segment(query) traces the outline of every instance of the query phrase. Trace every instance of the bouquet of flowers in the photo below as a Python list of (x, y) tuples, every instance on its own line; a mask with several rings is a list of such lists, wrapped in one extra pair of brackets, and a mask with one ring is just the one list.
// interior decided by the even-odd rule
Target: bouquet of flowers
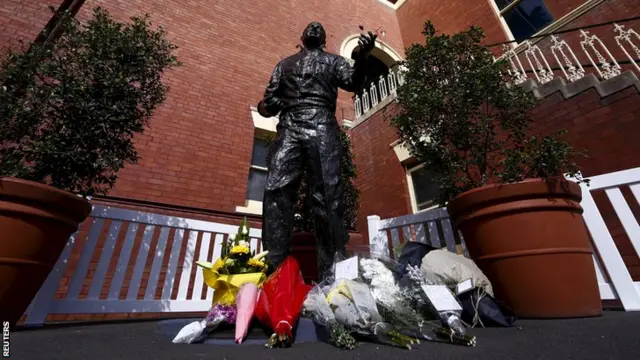
[(379, 313), (376, 301), (372, 295), (369, 287), (365, 284), (361, 282), (352, 280), (339, 280), (334, 282), (327, 295), (327, 300), (331, 307), (338, 323), (358, 335), (372, 341), (393, 346), (410, 349), (412, 345), (419, 342), (416, 338), (403, 334), (401, 330), (395, 325), (385, 321), (384, 317)]
[(336, 347), (346, 349), (354, 349), (359, 344), (351, 334), (342, 324), (338, 322), (334, 313), (320, 284), (316, 284), (308, 294), (303, 307), (303, 311), (304, 315), (310, 317), (316, 325), (323, 329), (328, 336), (328, 341)]
[[(357, 259), (358, 264), (356, 278), (361, 282), (367, 285), (374, 300), (379, 313), (387, 324), (392, 325), (402, 333), (417, 338), (430, 341), (439, 341), (470, 346), (475, 346), (475, 338), (466, 334), (463, 326), (459, 319), (459, 315), (454, 312), (438, 312), (430, 302), (422, 287), (424, 283), (416, 281), (406, 275), (400, 282), (396, 273), (397, 263), (390, 259), (368, 257), (360, 255)], [(334, 269), (334, 273), (338, 268), (338, 263), (344, 259), (338, 255)], [(329, 277), (335, 277), (341, 274), (329, 274)]]
[(302, 308), (303, 303), (312, 286), (305, 284), (298, 264), (294, 257), (289, 256), (283, 262), (265, 282), (259, 296), (257, 306), (255, 312), (255, 316), (265, 325), (269, 326), (274, 332), (265, 346), (272, 348), (277, 347), (290, 347), (293, 342), (293, 329), (299, 318)]
[[(192, 323), (184, 327), (176, 337), (173, 343), (192, 343), (202, 341), (210, 333), (223, 323), (236, 324), (236, 339), (239, 344), (246, 335), (254, 310), (259, 286), (263, 284), (266, 279), (266, 272), (268, 268), (265, 257), (269, 252), (256, 253), (255, 249), (251, 251), (249, 239), (249, 228), (248, 221), (244, 217), (237, 234), (230, 234), (221, 251), (221, 257), (212, 264), (205, 261), (196, 261), (197, 265), (202, 268), (205, 284), (214, 289), (214, 297), (212, 307), (204, 320)], [(244, 286), (252, 283), (253, 287)], [(235, 320), (241, 320), (237, 324)]]

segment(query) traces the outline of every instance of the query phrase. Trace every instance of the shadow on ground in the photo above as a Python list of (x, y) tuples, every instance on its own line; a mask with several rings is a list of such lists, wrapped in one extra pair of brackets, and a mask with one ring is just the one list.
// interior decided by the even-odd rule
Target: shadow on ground
[(296, 343), (292, 349), (267, 349), (260, 345), (233, 346), (200, 344), (196, 345), (174, 345), (166, 333), (160, 331), (159, 322), (141, 322), (87, 325), (18, 331), (11, 333), (11, 358), (25, 360), (40, 359), (44, 360), (61, 359), (70, 360), (129, 359), (133, 360), (142, 359), (172, 360), (181, 359), (208, 359), (225, 360), (246, 359), (275, 360), (294, 359), (298, 360), (311, 359), (333, 360), (346, 359), (403, 359), (472, 359), (476, 360), (489, 359), (532, 359), (549, 360), (554, 359), (617, 360), (636, 359), (640, 351), (637, 330), (640, 319), (640, 313), (607, 312), (600, 318), (564, 320), (522, 320), (513, 328), (472, 329), (479, 341), (475, 349), (436, 343), (423, 343), (416, 349), (410, 351), (371, 344), (362, 344), (358, 349), (351, 351), (342, 351), (323, 343)]

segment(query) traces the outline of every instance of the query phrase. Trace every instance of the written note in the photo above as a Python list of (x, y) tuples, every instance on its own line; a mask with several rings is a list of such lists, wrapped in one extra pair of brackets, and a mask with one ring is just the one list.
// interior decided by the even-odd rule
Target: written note
[(353, 280), (358, 278), (358, 256), (355, 256), (348, 259), (338, 262), (335, 267), (335, 279), (342, 279)]
[(467, 292), (474, 289), (475, 287), (474, 283), (472, 278), (470, 278), (457, 284), (456, 289), (456, 294), (459, 295)]
[(462, 308), (454, 296), (451, 292), (446, 285), (423, 285), (422, 288), (425, 293), (437, 311), (461, 311)]

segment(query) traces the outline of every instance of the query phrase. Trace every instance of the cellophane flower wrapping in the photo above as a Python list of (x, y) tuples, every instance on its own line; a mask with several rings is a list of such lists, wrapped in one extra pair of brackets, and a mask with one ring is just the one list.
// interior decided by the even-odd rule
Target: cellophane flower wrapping
[(254, 315), (259, 289), (255, 284), (247, 283), (240, 288), (236, 297), (236, 305), (237, 313), (235, 333), (235, 341), (240, 345), (246, 336), (252, 319)]
[[(475, 345), (475, 337), (465, 335), (465, 329), (459, 318), (459, 314), (452, 312), (437, 312), (422, 289), (422, 282), (416, 281), (407, 274), (403, 277), (397, 272), (398, 263), (394, 260), (377, 253), (369, 254), (358, 254), (358, 281), (367, 284), (376, 303), (379, 314), (383, 317), (385, 323), (392, 325), (403, 333), (421, 339), (431, 341), (441, 341), (471, 346)], [(343, 261), (344, 257), (337, 255), (335, 261)], [(336, 274), (327, 274), (328, 278)], [(439, 285), (439, 283), (428, 283), (432, 285)], [(417, 273), (410, 273), (415, 277)], [(416, 271), (415, 267), (409, 270)]]
[(346, 328), (355, 333), (366, 338), (379, 343), (411, 349), (411, 345), (417, 342), (417, 340), (408, 336), (401, 334), (396, 327), (391, 324), (385, 322), (378, 310), (376, 302), (372, 296), (369, 287), (363, 283), (358, 281), (341, 279), (334, 282), (328, 292), (327, 299), (333, 311), (336, 320)]
[(347, 349), (352, 349), (357, 346), (357, 342), (347, 329), (341, 324), (337, 320), (322, 288), (322, 284), (316, 284), (307, 295), (303, 305), (303, 313), (312, 319), (314, 323), (324, 329), (328, 337), (328, 342), (340, 348)]
[(183, 327), (173, 340), (173, 343), (197, 343), (202, 341), (223, 322), (234, 324), (236, 321), (236, 310), (235, 306), (230, 306), (218, 304), (212, 307), (206, 316), (204, 320), (193, 322)]
[(288, 347), (292, 345), (293, 339), (293, 329), (299, 318), (305, 298), (311, 289), (310, 285), (305, 284), (298, 264), (294, 257), (289, 256), (283, 262), (275, 271), (264, 283), (258, 299), (255, 315), (263, 324), (271, 328), (274, 332), (267, 344), (268, 347)]

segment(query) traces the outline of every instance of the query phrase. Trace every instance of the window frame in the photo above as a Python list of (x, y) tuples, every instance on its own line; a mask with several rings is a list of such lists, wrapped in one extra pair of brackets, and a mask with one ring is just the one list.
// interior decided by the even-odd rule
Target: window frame
[[(507, 5), (504, 9), (500, 10), (495, 0), (488, 0), (495, 14), (498, 18), (504, 31), (507, 36), (508, 40), (512, 42), (509, 45), (514, 48), (525, 42), (517, 42), (509, 26), (504, 18), (504, 14), (511, 10), (521, 2), (525, 0), (514, 0), (511, 4)], [(532, 37), (538, 36), (546, 32), (552, 25), (558, 21), (558, 19), (554, 19), (552, 22), (532, 35)]]
[(418, 213), (427, 211), (439, 208), (439, 204), (435, 203), (434, 205), (427, 207), (421, 210), (418, 210), (418, 205), (416, 196), (414, 188), (413, 178), (412, 173), (425, 167), (425, 164), (417, 164), (419, 165), (409, 166), (405, 167), (406, 171), (407, 183), (411, 205), (412, 213)]
[[(269, 118), (265, 118), (260, 115), (255, 107), (250, 107), (251, 116), (254, 126), (253, 140), (251, 149), (252, 153), (255, 145), (255, 139), (267, 139), (276, 135), (277, 131), (278, 117), (276, 116)], [(244, 206), (236, 206), (235, 211), (236, 213), (262, 216), (262, 209), (263, 201), (249, 200), (245, 191), (245, 199)], [(248, 164), (249, 172), (252, 170), (267, 172), (268, 168), (252, 164), (252, 159), (250, 159)], [(249, 175), (247, 172), (247, 186), (246, 191), (248, 191), (249, 185)]]

